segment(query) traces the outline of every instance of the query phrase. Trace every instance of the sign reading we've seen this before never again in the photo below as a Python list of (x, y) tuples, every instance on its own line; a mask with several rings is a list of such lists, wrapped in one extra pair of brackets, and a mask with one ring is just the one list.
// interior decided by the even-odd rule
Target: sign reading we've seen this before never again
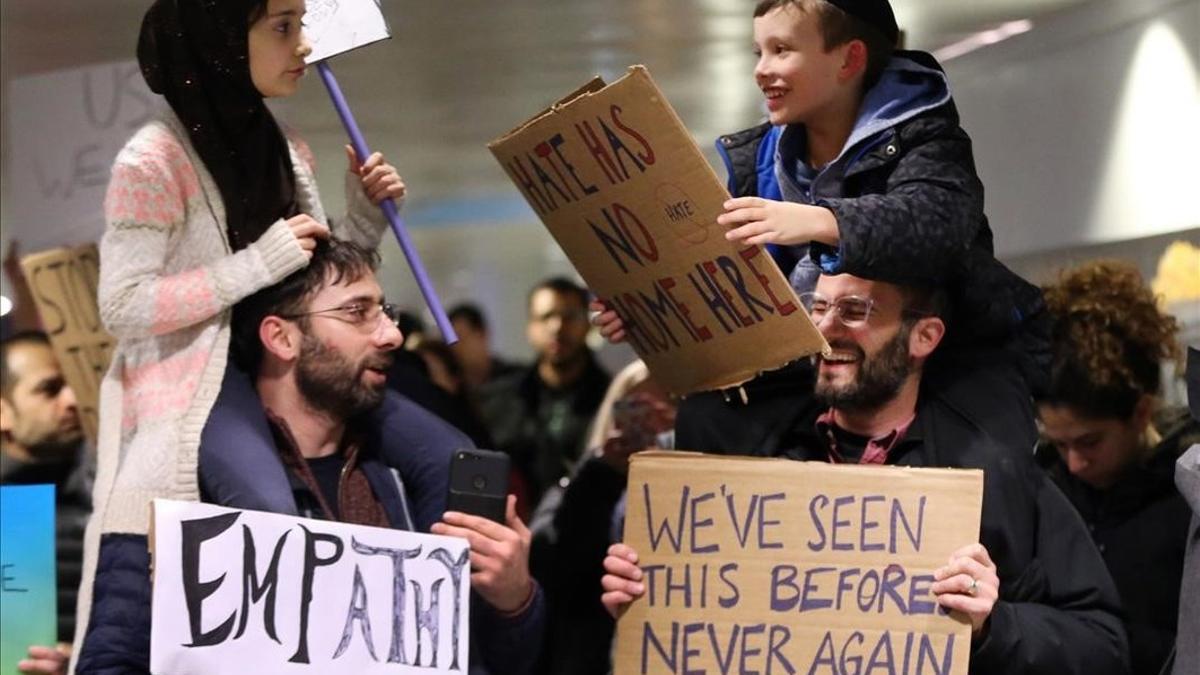
[(638, 552), (646, 594), (631, 604), (618, 622), (615, 674), (686, 673), (965, 675), (972, 640), (970, 623), (941, 609), (931, 592), (933, 573), (955, 550), (978, 540), (982, 500), (982, 472), (973, 470), (865, 467), (785, 460), (718, 457), (679, 452), (647, 452), (634, 455), (630, 467), (624, 540)]

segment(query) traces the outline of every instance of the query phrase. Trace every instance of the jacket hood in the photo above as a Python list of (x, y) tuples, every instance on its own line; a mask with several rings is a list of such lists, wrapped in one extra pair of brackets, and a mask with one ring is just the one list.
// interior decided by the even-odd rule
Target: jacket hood
[[(877, 83), (866, 92), (854, 128), (838, 156), (829, 165), (841, 163), (850, 151), (879, 136), (881, 132), (891, 129), (915, 117), (945, 104), (951, 100), (948, 78), (933, 57), (922, 52), (898, 51), (889, 62)], [(803, 124), (784, 127), (777, 151), (785, 166), (790, 167), (802, 158), (806, 139)]]

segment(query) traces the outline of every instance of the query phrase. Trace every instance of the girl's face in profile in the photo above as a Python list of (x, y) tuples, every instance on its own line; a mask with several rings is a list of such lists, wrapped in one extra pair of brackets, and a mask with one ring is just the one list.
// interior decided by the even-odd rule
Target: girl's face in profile
[(269, 0), (266, 4), (266, 11), (250, 25), (248, 33), (249, 62), (252, 81), (259, 93), (265, 98), (289, 96), (296, 92), (306, 69), (304, 59), (312, 50), (302, 32), (301, 22), (305, 12), (305, 0)]

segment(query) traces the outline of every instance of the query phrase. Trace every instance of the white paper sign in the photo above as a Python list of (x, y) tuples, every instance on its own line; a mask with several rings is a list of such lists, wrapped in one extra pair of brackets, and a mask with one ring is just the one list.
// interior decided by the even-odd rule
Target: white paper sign
[(307, 0), (304, 21), (304, 32), (312, 47), (312, 52), (305, 60), (311, 64), (377, 41), (388, 39), (390, 35), (378, 0)]
[(464, 539), (224, 508), (202, 503), (155, 500), (153, 534), (154, 568), (151, 670), (155, 674), (222, 673), (463, 673), (468, 669), (469, 551)]
[(17, 79), (10, 83), (5, 121), (8, 125), (6, 154), (8, 186), (4, 208), (5, 239), (18, 239), (22, 251), (28, 253), (59, 246), (71, 246), (98, 241), (104, 229), (103, 201), (113, 159), (127, 140), (158, 111), (161, 99), (148, 90), (135, 60), (94, 65)]

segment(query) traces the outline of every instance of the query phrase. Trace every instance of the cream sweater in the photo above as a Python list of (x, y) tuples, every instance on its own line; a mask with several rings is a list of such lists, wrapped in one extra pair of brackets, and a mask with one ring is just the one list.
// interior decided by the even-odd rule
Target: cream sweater
[[(84, 569), (78, 607), (77, 648), (87, 629), (100, 537), (107, 533), (148, 533), (151, 499), (199, 500), (197, 462), (200, 435), (222, 382), (230, 340), (231, 307), (242, 298), (279, 281), (306, 264), (306, 257), (285, 221), (275, 222), (258, 241), (233, 254), (226, 236), (224, 208), (216, 184), (198, 156), (179, 120), (171, 113), (139, 130), (116, 157), (105, 202), (107, 228), (100, 246), (99, 310), (106, 327), (119, 341), (100, 389), (98, 458), (93, 517), (86, 533)], [(333, 235), (375, 248), (388, 224), (381, 211), (368, 200), (356, 175), (346, 172), (348, 215), (333, 225)], [(327, 223), (316, 189), (311, 154), (301, 140), (289, 138), (299, 210)]]

